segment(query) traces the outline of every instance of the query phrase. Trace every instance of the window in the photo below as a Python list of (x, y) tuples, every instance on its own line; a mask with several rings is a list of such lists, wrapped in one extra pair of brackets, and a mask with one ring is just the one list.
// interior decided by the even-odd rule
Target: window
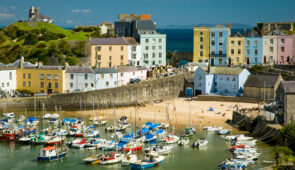
[(199, 82), (198, 87), (201, 87), (202, 85), (202, 83), (200, 83)]
[(55, 88), (58, 88), (58, 83), (55, 83)]
[(273, 52), (273, 47), (270, 47), (269, 50), (271, 52)]
[(31, 81), (28, 81), (28, 87), (31, 87)]
[(221, 50), (219, 50), (219, 55), (222, 56), (223, 55), (223, 51)]
[(153, 60), (152, 65), (156, 65), (155, 60), (154, 62)]
[(87, 80), (88, 78), (88, 74), (84, 74), (84, 79)]
[(285, 63), (284, 62), (284, 56), (281, 56), (281, 62)]
[(26, 77), (25, 73), (23, 73), (23, 79), (27, 78)]
[(203, 51), (200, 51), (200, 57), (203, 57)]
[(215, 32), (211, 32), (211, 37), (215, 37)]
[(255, 49), (254, 52), (255, 55), (258, 55), (258, 49)]
[(250, 40), (247, 40), (247, 46), (250, 46)]
[(203, 50), (203, 45), (200, 45), (200, 49)]
[(200, 42), (203, 42), (203, 37), (200, 37)]
[(89, 87), (88, 86), (88, 83), (85, 83), (85, 88)]
[(159, 58), (163, 57), (162, 56), (162, 53), (159, 53)]
[(236, 84), (234, 84), (233, 87), (233, 89), (236, 89)]
[(51, 80), (52, 78), (51, 74), (47, 74), (47, 80)]
[(112, 67), (112, 62), (110, 60), (109, 65), (109, 67)]
[(241, 46), (241, 41), (238, 41), (238, 45)]
[(202, 76), (199, 76), (199, 80), (202, 80)]
[(31, 75), (32, 74), (28, 73), (28, 79), (31, 79)]
[(145, 46), (145, 50), (149, 50), (149, 47), (147, 46)]
[(284, 52), (285, 51), (283, 46), (282, 48), (281, 46), (281, 52)]
[(257, 46), (258, 45), (258, 41), (256, 39), (254, 42), (255, 46)]
[(101, 46), (97, 46), (97, 51), (101, 51)]
[(215, 40), (211, 41), (211, 45), (214, 46), (215, 45), (215, 41), (213, 41)]
[(11, 86), (10, 85), (8, 81), (7, 83), (7, 87)]
[(238, 64), (239, 60), (239, 57), (236, 57), (236, 61)]
[(41, 82), (40, 85), (41, 88), (44, 88), (44, 82)]
[(223, 37), (223, 32), (219, 32), (219, 37)]
[(98, 69), (99, 68), (101, 67), (101, 63), (99, 61), (97, 64)]
[(219, 42), (219, 46), (222, 46), (223, 44), (223, 42)]
[(284, 44), (285, 43), (285, 39), (281, 39), (281, 43)]
[(136, 51), (136, 46), (133, 46), (132, 49), (134, 51)]
[(101, 55), (97, 55), (97, 60), (101, 60)]
[(154, 46), (152, 46), (152, 50), (155, 50), (157, 48)]
[(54, 75), (54, 79), (57, 80), (59, 79), (59, 75)]
[(234, 49), (231, 49), (231, 54), (234, 54)]
[(152, 58), (155, 58), (155, 53), (152, 53)]
[(156, 39), (154, 37), (152, 40), (152, 43), (155, 43), (156, 41)]
[(159, 46), (159, 50), (162, 50), (162, 46)]
[(270, 44), (273, 44), (274, 40), (273, 42), (273, 39), (270, 39)]
[(162, 64), (162, 62), (163, 61), (159, 60), (159, 64)]
[(203, 32), (200, 32), (200, 35), (203, 35)]
[(92, 89), (94, 86), (94, 84), (92, 82), (91, 85)]
[(247, 49), (246, 51), (247, 55), (250, 55), (250, 49)]
[(121, 51), (125, 50), (124, 49), (124, 46), (121, 46)]
[(273, 56), (270, 56), (269, 59), (271, 61), (273, 61)]
[(101, 79), (104, 79), (104, 74), (101, 74)]
[(223, 76), (221, 74), (220, 76), (220, 80), (223, 80)]
[(214, 56), (215, 56), (215, 51), (211, 51), (211, 55)]
[(256, 57), (254, 58), (256, 65), (258, 62), (258, 58)]
[(109, 51), (112, 51), (112, 46), (109, 46)]
[(161, 37), (159, 40), (160, 44), (162, 41)]
[(110, 79), (113, 79), (113, 74), (110, 74)]
[(228, 77), (227, 75), (226, 80), (229, 81), (229, 76)]
[(106, 85), (107, 88), (109, 86), (109, 82), (107, 80)]
[(112, 56), (109, 56), (109, 60), (112, 60)]
[(48, 86), (48, 88), (51, 88), (51, 83), (49, 81)]
[(124, 58), (123, 54), (122, 56), (121, 54), (120, 59), (123, 60)]
[(122, 73), (120, 73), (121, 77), (123, 77), (125, 75)]
[(73, 83), (70, 83), (70, 87), (73, 88)]
[(236, 77), (234, 75), (232, 78), (232, 81), (236, 81)]
[(145, 42), (148, 43), (149, 41), (149, 39), (145, 39)]
[(231, 45), (234, 45), (234, 41), (231, 41)]
[(12, 72), (9, 72), (9, 79), (12, 80)]
[(238, 49), (238, 54), (241, 54), (241, 49)]
[(73, 81), (74, 77), (74, 74), (71, 74), (70, 76), (70, 80), (71, 78)]

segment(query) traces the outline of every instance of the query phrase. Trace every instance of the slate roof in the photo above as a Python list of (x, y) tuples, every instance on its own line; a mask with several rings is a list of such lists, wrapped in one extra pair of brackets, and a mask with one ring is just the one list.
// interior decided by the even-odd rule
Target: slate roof
[(155, 26), (154, 22), (150, 20), (136, 20), (137, 29), (140, 30), (154, 30), (156, 29)]
[(271, 36), (283, 36), (287, 35), (285, 34), (279, 30), (275, 30), (270, 32), (266, 35)]
[(22, 69), (35, 69), (50, 70), (63, 70), (64, 68), (64, 66), (27, 66)]
[(258, 32), (254, 31), (252, 31), (246, 34), (248, 35), (245, 36), (250, 37), (259, 37), (259, 36)]
[(90, 38), (89, 40), (92, 45), (128, 45), (128, 42), (123, 39), (125, 38), (119, 37), (117, 38)]
[(252, 87), (265, 88), (263, 87), (268, 88), (273, 88), (279, 77), (279, 74), (273, 74), (271, 75), (250, 75), (247, 80), (245, 84), (244, 83), (244, 87)]
[(283, 88), (285, 93), (288, 94), (288, 93), (291, 94), (295, 94), (295, 81), (282, 81), (281, 84)]
[(187, 77), (186, 79), (185, 77), (185, 81), (189, 83), (194, 83), (194, 78)]
[(133, 45), (139, 45), (139, 43), (134, 39), (136, 38), (130, 37), (124, 37), (124, 39), (127, 43), (128, 41), (128, 44)]
[(113, 73), (117, 73), (117, 70), (114, 68), (97, 68), (93, 71), (97, 74), (102, 74)]
[(239, 68), (225, 67), (209, 67), (209, 72), (206, 73), (212, 74), (216, 74), (231, 75), (239, 75), (243, 70), (243, 68)]
[(119, 72), (130, 72), (142, 70), (146, 70), (145, 69), (141, 68), (139, 68), (132, 66), (116, 66), (116, 70)]
[[(20, 59), (16, 60), (14, 63), (10, 63), (5, 66), (14, 66), (19, 67), (20, 63)], [(23, 66), (25, 67), (30, 66), (37, 66), (37, 62), (36, 64), (33, 64), (29, 62), (23, 62)]]
[(243, 37), (240, 32), (235, 32), (237, 33), (232, 34), (232, 37)]
[(0, 67), (6, 66), (6, 65), (0, 62)]
[(68, 66), (67, 70), (66, 68), (66, 73), (94, 73), (94, 72), (91, 67), (87, 66)]

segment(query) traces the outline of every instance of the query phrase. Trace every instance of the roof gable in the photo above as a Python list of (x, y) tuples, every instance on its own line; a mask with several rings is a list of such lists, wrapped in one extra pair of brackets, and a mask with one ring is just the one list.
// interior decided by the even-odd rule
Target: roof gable
[(280, 75), (278, 74), (273, 74), (271, 75), (250, 75), (247, 80), (245, 84), (243, 85), (246, 87), (254, 87), (265, 88), (263, 87), (268, 88), (273, 88), (275, 84), (279, 78)]

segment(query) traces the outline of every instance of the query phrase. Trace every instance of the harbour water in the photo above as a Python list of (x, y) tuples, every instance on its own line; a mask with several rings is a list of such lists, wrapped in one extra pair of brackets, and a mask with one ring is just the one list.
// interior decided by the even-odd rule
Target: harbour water
[[(230, 157), (230, 152), (227, 150), (231, 143), (226, 142), (223, 136), (219, 136), (212, 132), (206, 132), (200, 129), (197, 129), (197, 133), (190, 142), (190, 145), (184, 146), (175, 145), (172, 154), (166, 156), (161, 166), (154, 168), (158, 170), (167, 169), (171, 170), (186, 169), (191, 169), (208, 170), (219, 169), (218, 165), (223, 161)], [(36, 157), (39, 153), (39, 149), (43, 146), (33, 145), (23, 145), (16, 142), (0, 142), (0, 161), (1, 169), (16, 169), (14, 170), (23, 169), (29, 170), (42, 169), (66, 170), (73, 169), (99, 169), (104, 170), (111, 169), (115, 169), (119, 170), (128, 169), (123, 167), (119, 164), (103, 166), (101, 165), (85, 165), (82, 160), (84, 158), (92, 155), (96, 153), (103, 153), (99, 150), (90, 150), (70, 148), (67, 156), (65, 159), (51, 162), (43, 162), (41, 163), (36, 161)], [(257, 152), (262, 153), (256, 164), (249, 166), (249, 169), (255, 169), (265, 167), (264, 161), (273, 161), (273, 148), (265, 143), (259, 141), (257, 144)], [(200, 149), (191, 148), (191, 143), (201, 137), (205, 137), (208, 141), (208, 145)], [(104, 132), (104, 127), (100, 127), (99, 129), (103, 138), (110, 136)], [(233, 134), (239, 134), (240, 132), (232, 128)], [(182, 132), (184, 125), (178, 127), (180, 132)], [(139, 157), (143, 154), (139, 151), (138, 155)], [(73, 138), (68, 138), (68, 141), (75, 139)], [(132, 132), (132, 129), (127, 130)], [(112, 123), (108, 124), (112, 126)]]

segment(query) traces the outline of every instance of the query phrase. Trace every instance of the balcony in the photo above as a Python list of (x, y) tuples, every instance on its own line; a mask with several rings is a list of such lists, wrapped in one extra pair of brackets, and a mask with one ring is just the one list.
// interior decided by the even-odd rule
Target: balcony
[(226, 54), (218, 55), (220, 54), (211, 54), (208, 56), (213, 57), (226, 57)]

